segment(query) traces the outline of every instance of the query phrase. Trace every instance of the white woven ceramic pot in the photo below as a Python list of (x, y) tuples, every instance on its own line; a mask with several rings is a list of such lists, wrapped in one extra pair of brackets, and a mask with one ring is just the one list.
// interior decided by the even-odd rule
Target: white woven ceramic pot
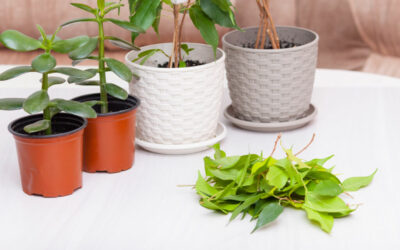
[[(131, 63), (137, 57), (140, 51), (132, 51), (127, 54), (125, 59), (128, 66), (141, 79), (134, 79), (130, 85), (130, 92), (141, 99), (141, 107), (137, 113), (137, 137), (142, 140), (153, 143), (175, 145), (193, 143), (207, 140), (215, 136), (221, 108), (223, 93), (223, 87), (226, 82), (225, 55), (223, 51), (218, 48), (215, 59), (212, 47), (204, 44), (188, 43), (189, 47), (194, 49), (189, 56), (185, 55), (184, 59), (197, 60), (206, 64), (203, 65), (183, 68), (159, 68), (158, 65), (167, 62), (167, 57), (160, 53), (154, 54), (143, 66), (139, 62)], [(172, 43), (164, 43), (142, 47), (141, 52), (151, 49), (162, 49), (167, 53), (171, 53)]]
[(254, 44), (257, 36), (258, 27), (245, 28), (244, 31), (233, 31), (226, 34), (222, 40), (226, 57), (228, 84), (234, 112), (236, 117), (243, 120), (268, 123), (273, 122), (283, 122), (295, 120), (302, 116), (309, 108), (312, 94), (318, 51), (318, 35), (311, 30), (295, 27), (279, 26), (277, 30), (279, 37), (282, 41), (294, 42), (301, 45), (293, 48), (275, 50), (271, 49), (260, 49), (244, 48), (243, 45)]

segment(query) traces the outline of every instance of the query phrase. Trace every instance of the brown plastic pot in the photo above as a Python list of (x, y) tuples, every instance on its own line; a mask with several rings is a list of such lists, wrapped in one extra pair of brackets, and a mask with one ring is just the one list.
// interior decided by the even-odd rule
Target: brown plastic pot
[[(114, 173), (130, 169), (134, 163), (135, 149), (136, 110), (140, 103), (136, 97), (130, 96), (125, 100), (121, 100), (108, 95), (109, 109), (109, 113), (102, 114), (98, 105), (93, 107), (98, 113), (98, 118), (88, 119), (88, 124), (84, 134), (84, 151), (83, 170), (90, 173), (97, 172), (103, 172)], [(100, 100), (100, 94), (89, 94), (72, 99), (81, 102)]]
[(82, 169), (83, 147), (83, 133), (87, 123), (85, 119), (69, 114), (60, 113), (53, 117), (52, 122), (53, 135), (28, 134), (24, 132), (23, 128), (27, 125), (37, 121), (43, 119), (42, 114), (34, 115), (21, 118), (14, 121), (9, 125), (9, 130), (15, 138), (23, 190), (26, 194), (33, 195), (41, 195), (45, 197), (54, 197), (70, 195), (76, 190), (82, 187)]

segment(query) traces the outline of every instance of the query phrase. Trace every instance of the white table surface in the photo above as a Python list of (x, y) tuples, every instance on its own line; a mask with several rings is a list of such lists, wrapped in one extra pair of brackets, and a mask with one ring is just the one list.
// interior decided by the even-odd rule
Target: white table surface
[[(199, 168), (204, 174), (202, 157), (213, 154), (211, 150), (195, 154), (182, 156), (170, 156), (154, 154), (137, 148), (136, 161), (132, 169), (118, 174), (83, 174), (83, 188), (70, 196), (59, 198), (45, 198), (26, 195), (22, 192), (14, 140), (6, 129), (10, 120), (24, 115), (23, 111), (13, 112), (0, 111), (0, 249), (8, 250), (13, 249), (172, 249), (247, 249), (300, 250), (327, 249), (400, 249), (400, 197), (399, 193), (400, 159), (400, 79), (362, 73), (331, 70), (318, 70), (317, 74), (313, 101), (319, 112), (317, 118), (305, 128), (283, 133), (283, 144), (300, 148), (307, 143), (313, 132), (317, 134), (314, 144), (303, 154), (302, 158), (321, 157), (336, 154), (330, 165), (336, 165), (335, 171), (343, 178), (370, 174), (375, 168), (380, 168), (373, 182), (369, 187), (353, 194), (355, 203), (362, 203), (358, 210), (348, 217), (336, 220), (331, 234), (327, 234), (309, 222), (303, 211), (286, 208), (279, 218), (269, 226), (250, 235), (255, 222), (249, 222), (249, 218), (228, 223), (229, 217), (208, 210), (198, 205), (198, 197), (193, 189), (176, 187), (180, 184), (195, 184)], [(271, 150), (276, 134), (260, 133), (242, 130), (233, 126), (221, 117), (228, 130), (228, 137), (222, 142), (222, 148), (232, 155)], [(0, 82), (0, 97), (25, 97), (40, 85), (31, 81), (40, 77), (36, 75), (28, 75), (9, 82)], [(51, 89), (52, 96), (68, 98), (95, 91), (91, 87), (57, 86)], [(230, 103), (226, 94), (224, 107)], [(0, 66), (0, 71), (4, 70), (6, 66)]]

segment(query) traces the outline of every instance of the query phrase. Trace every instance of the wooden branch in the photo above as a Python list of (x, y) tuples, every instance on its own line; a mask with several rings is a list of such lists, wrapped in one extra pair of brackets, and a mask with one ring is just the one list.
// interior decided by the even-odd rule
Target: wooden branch
[(186, 7), (184, 11), (182, 19), (180, 24), (179, 31), (179, 36), (178, 40), (179, 42), (178, 49), (179, 57), (179, 61), (180, 61), (184, 60), (182, 58), (181, 48), (182, 38), (182, 34), (184, 22), (185, 18), (187, 14), (187, 10), (189, 9), (191, 2), (191, 0), (189, 0), (187, 3)]

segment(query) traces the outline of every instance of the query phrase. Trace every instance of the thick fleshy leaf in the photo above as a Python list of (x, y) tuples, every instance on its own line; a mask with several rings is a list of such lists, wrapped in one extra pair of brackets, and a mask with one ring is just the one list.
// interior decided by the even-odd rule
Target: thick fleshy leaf
[(64, 23), (60, 26), (65, 27), (71, 24), (83, 22), (97, 22), (97, 20), (93, 18), (81, 18), (77, 19), (74, 19)]
[(77, 36), (79, 37), (70, 38), (72, 39), (61, 40), (54, 42), (51, 49), (59, 53), (68, 53), (76, 49), (89, 41), (89, 37), (87, 36)]
[(27, 98), (23, 104), (23, 109), (30, 114), (31, 114), (43, 111), (48, 105), (49, 103), (49, 96), (47, 92), (43, 90), (41, 90), (34, 93)]
[(370, 176), (360, 177), (355, 177), (349, 178), (343, 181), (343, 187), (345, 191), (356, 191), (363, 187), (368, 186), (373, 179), (373, 178), (377, 171), (377, 168)]
[(89, 79), (95, 76), (95, 73), (92, 72), (87, 70), (80, 70), (75, 68), (65, 67), (58, 67), (53, 70), (53, 72), (58, 73), (59, 73), (73, 77), (84, 79), (84, 80)]
[(37, 40), (27, 36), (17, 31), (13, 30), (5, 30), (0, 36), (0, 42), (6, 46), (8, 48), (17, 51), (23, 52), (36, 50), (43, 47), (41, 42)]
[(3, 98), (5, 99), (0, 99), (0, 110), (15, 110), (22, 109), (23, 105), (23, 104), (25, 100), (24, 98)]
[(127, 91), (120, 87), (114, 84), (110, 83), (106, 83), (105, 86), (106, 92), (110, 95), (114, 97), (122, 100), (126, 100), (128, 98), (128, 94)]
[(76, 85), (91, 86), (99, 86), (100, 84), (100, 82), (95, 80), (91, 81), (87, 81), (77, 82)]
[(317, 223), (318, 223), (322, 230), (323, 230), (328, 233), (330, 232), (332, 228), (334, 223), (334, 219), (333, 216), (329, 215), (329, 214), (316, 211), (308, 208), (304, 208), (305, 212), (306, 211), (308, 219)]
[(97, 5), (100, 10), (103, 10), (105, 7), (105, 0), (97, 0)]
[(140, 50), (140, 48), (129, 42), (118, 38), (117, 37), (109, 36), (108, 36), (104, 38), (107, 40), (108, 40), (114, 45), (123, 49), (132, 50)]
[(214, 53), (215, 56), (216, 54), (216, 50), (218, 46), (219, 40), (219, 36), (217, 31), (213, 22), (201, 9), (198, 5), (193, 5), (190, 9), (189, 11), (190, 17), (194, 25), (200, 32), (202, 36), (206, 43), (212, 46)]
[(31, 66), (19, 66), (7, 70), (0, 74), (0, 81), (3, 81), (11, 79), (19, 76), (25, 73), (32, 72), (33, 72), (33, 70)]
[(56, 59), (51, 55), (46, 53), (38, 56), (32, 61), (32, 68), (36, 71), (40, 73), (44, 73), (49, 71), (53, 69), (56, 65)]
[(46, 130), (47, 129), (51, 126), (51, 122), (48, 120), (40, 120), (36, 122), (28, 125), (24, 127), (24, 131), (28, 133), (34, 133)]
[(129, 83), (131, 82), (132, 78), (132, 73), (130, 69), (123, 63), (117, 60), (110, 58), (105, 58), (104, 60), (109, 68), (110, 68), (112, 72), (114, 72), (117, 76), (126, 81)]
[(71, 5), (78, 8), (90, 13), (95, 14), (96, 12), (96, 10), (89, 6), (81, 3), (71, 3)]
[(57, 100), (56, 102), (57, 108), (64, 112), (68, 113), (87, 118), (95, 118), (97, 117), (97, 113), (89, 106), (83, 103), (78, 102), (74, 101), (62, 100)]
[(51, 36), (46, 34), (46, 33), (43, 28), (43, 27), (38, 24), (36, 26), (41, 35), (41, 38), (39, 38), (40, 41), (44, 41), (45, 42), (45, 46), (47, 47), (50, 39), (47, 39), (50, 37), (51, 39)]
[(109, 21), (118, 26), (132, 32), (140, 33), (144, 33), (144, 29), (129, 22), (116, 19), (112, 18), (108, 18), (104, 20), (107, 21)]
[(76, 49), (72, 51), (69, 53), (69, 57), (74, 60), (84, 59), (90, 55), (97, 47), (98, 42), (98, 38), (97, 37), (95, 38), (90, 38), (88, 42), (86, 43), (85, 43)]
[(221, 26), (231, 28), (237, 28), (237, 26), (236, 22), (232, 22), (231, 15), (230, 17), (230, 12), (233, 12), (228, 8), (227, 12), (221, 9), (220, 9), (218, 5), (212, 0), (201, 0), (200, 3), (201, 8), (206, 15), (213, 21)]
[[(60, 77), (48, 77), (48, 84), (50, 88), (51, 86), (61, 84), (65, 82), (65, 79), (64, 79)], [(41, 79), (41, 83), (43, 80), (44, 79)]]
[(252, 233), (263, 226), (268, 224), (278, 218), (278, 217), (283, 211), (283, 206), (280, 205), (279, 202), (275, 201), (276, 202), (271, 202), (264, 206), (263, 210), (260, 213), (258, 217), (258, 220), (255, 227), (252, 232)]

